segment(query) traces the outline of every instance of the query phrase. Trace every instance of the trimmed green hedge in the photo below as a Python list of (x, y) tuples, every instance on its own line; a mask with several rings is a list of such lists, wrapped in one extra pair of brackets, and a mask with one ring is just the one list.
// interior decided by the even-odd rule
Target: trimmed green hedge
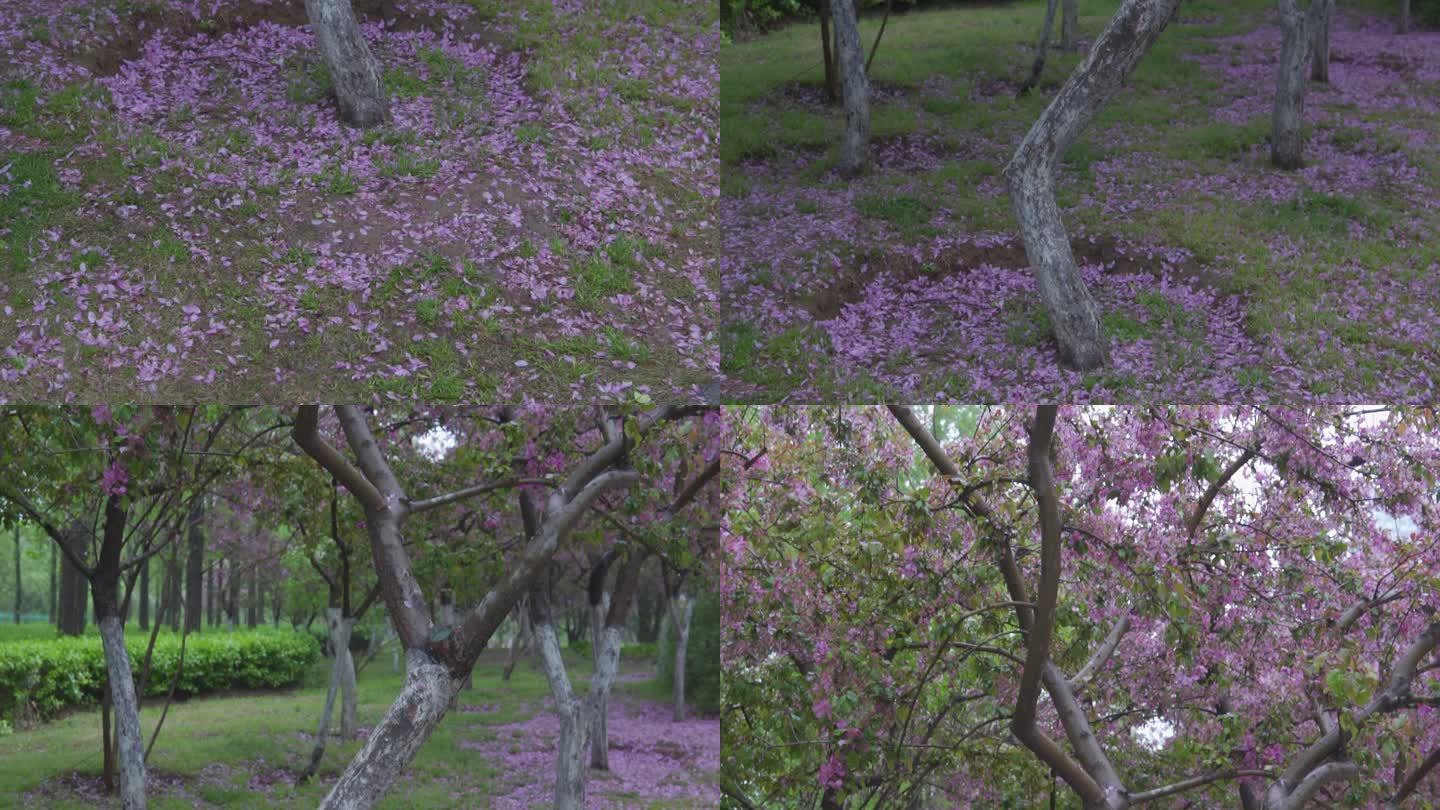
[[(12, 721), (20, 710), (28, 706), (27, 716), (45, 720), (66, 708), (98, 704), (105, 679), (105, 664), (99, 637), (85, 637), (0, 644), (0, 719)], [(307, 634), (284, 631), (260, 630), (217, 634), (192, 634), (186, 641), (184, 667), (177, 688), (177, 695), (190, 695), (229, 689), (275, 688), (296, 685), (319, 654), (319, 645)], [(167, 633), (156, 640), (146, 697), (165, 696), (179, 660), (180, 636)], [(138, 687), (148, 637), (127, 636), (126, 641)]]

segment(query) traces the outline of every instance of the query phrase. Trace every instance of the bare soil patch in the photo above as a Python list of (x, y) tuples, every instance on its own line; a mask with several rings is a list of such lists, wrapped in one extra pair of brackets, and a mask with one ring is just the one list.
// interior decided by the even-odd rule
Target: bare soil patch
[[(854, 262), (848, 272), (836, 282), (802, 302), (811, 315), (822, 321), (836, 318), (847, 305), (864, 300), (866, 288), (878, 277), (887, 276), (895, 282), (904, 282), (919, 278), (939, 279), (951, 276), (962, 276), (982, 267), (1025, 268), (1029, 266), (1022, 241), (1017, 238), (960, 243), (929, 262), (917, 262), (908, 256), (889, 254), (867, 256), (863, 262)], [(1214, 271), (1191, 255), (1178, 263), (1165, 263), (1149, 249), (1111, 236), (1073, 238), (1071, 242), (1077, 265), (1100, 265), (1107, 275), (1150, 275), (1158, 279), (1168, 270), (1171, 277), (1199, 286), (1218, 287), (1218, 278)]]

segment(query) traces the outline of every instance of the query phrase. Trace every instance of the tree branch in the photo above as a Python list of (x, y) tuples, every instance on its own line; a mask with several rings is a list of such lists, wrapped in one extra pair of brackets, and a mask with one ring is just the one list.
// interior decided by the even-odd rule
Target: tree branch
[(1128, 611), (1118, 620), (1100, 646), (1077, 674), (1070, 679), (1070, 684), (1074, 690), (1081, 690), (1108, 661), (1123, 636), (1129, 630), (1131, 618)]
[(1217, 782), (1251, 776), (1270, 776), (1271, 772), (1263, 770), (1242, 770), (1218, 771), (1201, 775), (1149, 790), (1131, 794), (1130, 799), (1132, 804), (1137, 804), (1182, 793)]
[(298, 408), (296, 420), (292, 430), (292, 436), (301, 449), (343, 485), (368, 509), (383, 509), (385, 505), (380, 493), (364, 476), (321, 437), (318, 430), (318, 405), (303, 405)]
[(1188, 519), (1186, 525), (1187, 538), (1193, 539), (1196, 535), (1206, 513), (1218, 494), (1241, 469), (1258, 455), (1258, 448), (1247, 447), (1238, 458), (1234, 460), (1210, 486), (1205, 490)]
[(1420, 765), (1407, 776), (1394, 795), (1388, 801), (1387, 810), (1397, 810), (1402, 802), (1414, 793), (1428, 774), (1440, 764), (1440, 748), (1435, 748)]

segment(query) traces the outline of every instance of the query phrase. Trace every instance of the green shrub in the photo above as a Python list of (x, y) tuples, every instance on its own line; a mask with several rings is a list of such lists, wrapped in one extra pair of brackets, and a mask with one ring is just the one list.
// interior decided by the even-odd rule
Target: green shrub
[[(706, 712), (718, 712), (720, 691), (719, 628), (719, 600), (716, 594), (700, 594), (696, 602), (691, 624), (690, 636), (686, 651), (686, 672), (685, 697), (688, 704)], [(667, 621), (658, 646), (659, 681), (667, 689), (673, 689), (675, 631)]]
[[(0, 645), (0, 718), (13, 719), (22, 707), (28, 707), (27, 715), (46, 720), (64, 709), (98, 703), (105, 680), (105, 664), (99, 637), (91, 636), (43, 641), (22, 641)], [(178, 695), (192, 695), (221, 690), (275, 688), (295, 685), (319, 654), (319, 645), (308, 634), (270, 629), (219, 634), (193, 635), (186, 640), (184, 664), (176, 690)], [(179, 661), (181, 638), (173, 633), (157, 638), (145, 697), (165, 696)], [(138, 688), (148, 637), (131, 635), (126, 640)]]

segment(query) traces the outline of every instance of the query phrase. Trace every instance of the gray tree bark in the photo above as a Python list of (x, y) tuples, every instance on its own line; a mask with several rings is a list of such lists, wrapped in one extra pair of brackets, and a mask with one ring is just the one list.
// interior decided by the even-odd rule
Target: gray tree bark
[(131, 664), (124, 642), (124, 627), (119, 608), (119, 585), (122, 546), (127, 517), (121, 498), (112, 495), (106, 499), (104, 537), (98, 561), (90, 583), (106, 666), (110, 700), (114, 714), (120, 789), (121, 810), (142, 810), (146, 807), (144, 750), (138, 715), (139, 710)]
[(305, 7), (336, 95), (340, 119), (348, 125), (364, 128), (383, 123), (388, 117), (388, 99), (378, 63), (361, 33), (349, 0), (306, 0)]
[(1409, 34), (1411, 27), (1411, 0), (1400, 0), (1400, 12), (1398, 28), (1400, 34)]
[(1055, 173), (1060, 158), (1131, 73), (1174, 15), (1180, 0), (1125, 0), (1091, 47), (1086, 56), (1030, 130), (1004, 172), (1030, 265), (1034, 268), (1041, 297), (1054, 328), (1061, 364), (1080, 370), (1093, 370), (1107, 362), (1108, 354), (1097, 307), (1077, 269), (1055, 196)]
[(866, 165), (870, 123), (869, 90), (864, 68), (864, 56), (860, 40), (854, 0), (831, 0), (836, 36), (838, 68), (841, 75), (845, 117), (845, 125), (837, 168), (842, 177), (852, 178), (862, 173)]
[(412, 761), (425, 741), (443, 718), (451, 700), (459, 685), (444, 666), (422, 650), (410, 649), (406, 651), (406, 679), (402, 690), (368, 738), (365, 744), (320, 805), (321, 810), (355, 810), (374, 806)]
[(140, 594), (138, 614), (139, 629), (146, 630), (150, 629), (150, 593), (149, 570), (149, 559), (140, 564), (139, 582)]
[(1298, 0), (1279, 0), (1278, 7), (1282, 39), (1272, 116), (1271, 159), (1278, 168), (1291, 170), (1303, 167), (1303, 141), (1301, 129), (1303, 122), (1307, 63), (1311, 60), (1310, 51), (1322, 21), (1327, 15), (1329, 0), (1312, 0), (1308, 9), (1301, 9)]
[(695, 602), (682, 592), (677, 598), (679, 605), (672, 614), (676, 633), (676, 640), (674, 666), (673, 703), (672, 718), (674, 722), (683, 722), (686, 718), (685, 688), (686, 658), (689, 637)]
[[(608, 690), (599, 696), (594, 712), (590, 743), (590, 766), (595, 769), (608, 771)], [(599, 672), (603, 655), (602, 642), (605, 629), (605, 618), (609, 611), (610, 598), (607, 592), (598, 605), (591, 605), (592, 651), (592, 662), (595, 672)]]

